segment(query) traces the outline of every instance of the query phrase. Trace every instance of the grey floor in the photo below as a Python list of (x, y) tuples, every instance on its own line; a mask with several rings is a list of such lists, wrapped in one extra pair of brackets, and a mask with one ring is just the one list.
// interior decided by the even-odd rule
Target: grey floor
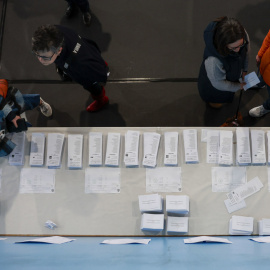
[[(219, 126), (229, 117), (234, 115), (237, 107), (239, 94), (237, 93), (233, 103), (228, 104), (219, 110), (212, 109), (200, 99), (197, 88), (197, 78), (204, 48), (203, 37), (203, 30), (210, 21), (223, 15), (238, 18), (250, 35), (251, 47), (249, 71), (257, 71), (255, 57), (269, 28), (268, 14), (270, 9), (270, 1), (246, 0), (235, 1), (207, 0), (203, 1), (195, 0), (132, 0), (89, 0), (93, 16), (90, 28), (84, 25), (79, 10), (74, 17), (68, 20), (64, 16), (66, 5), (64, 0), (33, 1), (29, 0), (0, 0), (1, 30), (0, 70), (1, 78), (5, 78), (24, 93), (40, 93), (44, 100), (50, 103), (53, 109), (53, 116), (47, 119), (36, 110), (27, 113), (28, 120), (36, 127), (102, 126)], [(92, 100), (88, 92), (78, 84), (61, 82), (53, 65), (46, 67), (41, 65), (31, 52), (31, 37), (38, 25), (47, 24), (62, 24), (74, 29), (81, 35), (95, 40), (101, 48), (103, 57), (109, 64), (111, 72), (106, 88), (111, 103), (103, 110), (96, 113), (89, 113), (84, 110)], [(248, 114), (249, 109), (262, 103), (268, 96), (266, 88), (258, 90), (251, 90), (244, 92), (240, 108), (246, 126), (268, 126), (270, 114), (258, 119), (251, 118)]]

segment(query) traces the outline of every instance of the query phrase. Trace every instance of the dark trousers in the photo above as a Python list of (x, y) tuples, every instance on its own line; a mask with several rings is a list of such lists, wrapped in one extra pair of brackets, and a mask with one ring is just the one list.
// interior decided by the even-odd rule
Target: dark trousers
[(78, 6), (82, 13), (89, 12), (90, 12), (90, 8), (88, 0), (66, 0), (66, 3), (67, 1), (70, 6), (76, 5), (77, 6)]

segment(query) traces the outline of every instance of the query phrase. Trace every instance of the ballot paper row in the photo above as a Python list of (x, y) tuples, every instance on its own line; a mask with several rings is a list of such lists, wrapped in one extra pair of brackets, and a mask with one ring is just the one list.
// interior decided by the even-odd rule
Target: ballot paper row
[[(270, 161), (270, 145), (269, 141), (270, 137), (270, 132), (268, 131), (266, 132), (262, 130), (250, 130), (246, 127), (238, 127), (235, 132), (236, 138), (236, 164), (240, 166), (256, 165), (258, 166), (262, 165), (266, 165), (266, 161), (268, 157), (268, 165)], [(207, 143), (207, 152), (206, 150), (207, 163), (213, 163), (218, 164), (224, 166), (229, 166), (233, 165), (233, 132), (225, 130), (202, 130), (202, 141)], [(268, 144), (268, 156), (267, 158), (266, 151), (266, 137)]]

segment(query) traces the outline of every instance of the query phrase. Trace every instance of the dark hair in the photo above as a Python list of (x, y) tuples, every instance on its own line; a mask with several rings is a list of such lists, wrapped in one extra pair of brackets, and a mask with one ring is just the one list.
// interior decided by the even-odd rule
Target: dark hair
[(227, 47), (228, 44), (236, 42), (237, 40), (244, 39), (245, 41), (246, 33), (244, 27), (241, 25), (239, 21), (233, 18), (229, 18), (225, 16), (217, 19), (214, 21), (217, 22), (216, 26), (214, 30), (214, 34), (213, 41), (216, 48), (219, 53), (223, 56), (227, 56), (230, 52), (228, 48)]
[(43, 25), (39, 27), (38, 28), (34, 33), (33, 37), (32, 38), (32, 51), (36, 52), (43, 51), (41, 52), (48, 51), (52, 51), (56, 53), (63, 44), (64, 39), (63, 35), (58, 29), (56, 26), (47, 24), (49, 25)]

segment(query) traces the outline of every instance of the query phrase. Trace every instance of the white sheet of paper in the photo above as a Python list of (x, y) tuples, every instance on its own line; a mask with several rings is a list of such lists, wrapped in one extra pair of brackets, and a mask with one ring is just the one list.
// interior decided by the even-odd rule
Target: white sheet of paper
[(138, 166), (139, 164), (139, 159), (138, 161), (139, 153), (139, 145), (140, 133), (141, 132), (137, 131), (128, 130), (125, 135), (125, 149), (124, 162), (127, 167)]
[(251, 130), (251, 135), (252, 153), (252, 164), (255, 165), (265, 165), (266, 163), (266, 159), (265, 140), (265, 131), (261, 130)]
[(207, 134), (207, 149), (206, 153), (207, 157), (207, 163), (218, 163), (219, 151), (219, 138), (220, 132), (218, 131), (212, 130), (214, 131), (208, 131)]
[(141, 230), (159, 231), (163, 230), (164, 228), (164, 214), (151, 214), (143, 213), (141, 219)]
[(16, 146), (10, 154), (9, 157), (9, 164), (15, 166), (20, 166), (24, 164), (25, 154), (25, 140), (26, 136), (25, 132), (21, 132), (17, 133), (13, 133), (12, 136), (12, 142), (16, 144)]
[(73, 169), (78, 169), (82, 168), (82, 159), (83, 141), (83, 135), (81, 134), (68, 134), (68, 156), (67, 160), (68, 164), (67, 163), (68, 168)]
[(228, 213), (232, 213), (236, 211), (246, 207), (246, 205), (245, 200), (240, 201), (239, 203), (235, 204), (232, 205), (230, 200), (229, 199), (225, 199), (227, 200), (224, 200), (225, 205), (227, 209)]
[(50, 168), (59, 168), (61, 165), (62, 152), (63, 148), (64, 141), (65, 135), (60, 133), (50, 133), (49, 132), (47, 142), (48, 140), (47, 146), (46, 165), (47, 166)]
[(251, 163), (251, 156), (250, 143), (249, 132), (249, 128), (245, 127), (237, 127), (236, 132), (236, 141), (237, 141), (236, 145), (237, 149), (236, 154), (236, 160), (239, 165), (250, 165)]
[(178, 152), (178, 132), (165, 132), (164, 135), (164, 146), (165, 150), (164, 155), (164, 165), (168, 165), (175, 166), (178, 164), (178, 156), (177, 158)]
[(180, 217), (168, 216), (167, 219), (167, 232), (171, 232), (186, 233), (188, 232), (188, 217)]
[(22, 168), (20, 176), (20, 193), (54, 193), (55, 191), (55, 170), (46, 169), (40, 168)]
[(232, 131), (226, 131), (222, 130), (221, 132), (220, 130), (220, 139), (219, 158), (219, 162), (218, 160), (219, 165), (223, 165), (230, 166), (233, 164), (233, 145), (232, 138), (233, 140), (233, 135)]
[(199, 243), (204, 242), (210, 242), (223, 243), (227, 243), (231, 244), (232, 242), (227, 239), (223, 238), (215, 237), (204, 236), (200, 236), (198, 237), (194, 237), (186, 239), (184, 239), (184, 243), (187, 244)]
[(230, 233), (233, 234), (239, 234), (252, 233), (253, 231), (253, 225), (254, 219), (253, 217), (237, 216), (232, 216), (230, 223)]
[(119, 165), (119, 161), (120, 147), (121, 137), (120, 133), (113, 133), (109, 132), (108, 134), (107, 141), (106, 153), (105, 160), (105, 165), (108, 166), (118, 167)]
[(155, 167), (157, 164), (156, 159), (157, 161), (157, 156), (159, 147), (160, 139), (161, 135), (157, 133), (153, 132), (144, 132), (143, 137), (143, 143), (144, 147), (143, 152), (144, 150), (143, 163), (142, 161), (143, 166), (150, 167)]
[(120, 168), (87, 168), (85, 171), (85, 193), (120, 193), (121, 181), (121, 172)]
[(158, 194), (151, 194), (149, 195), (140, 195), (138, 196), (139, 200), (139, 207), (141, 212), (162, 212), (163, 208), (163, 201), (162, 197)]
[(187, 129), (183, 131), (184, 148), (185, 152), (185, 162), (188, 163), (198, 163), (199, 161), (197, 143), (197, 130), (195, 129)]
[(258, 223), (259, 235), (270, 235), (270, 219), (261, 219), (263, 220), (259, 220)]
[(182, 167), (159, 167), (154, 169), (150, 168), (146, 168), (146, 192), (150, 193), (157, 192), (181, 192), (182, 190), (181, 168)]
[(250, 240), (261, 243), (270, 243), (270, 236), (266, 236), (268, 237), (262, 237), (250, 238)]
[(230, 199), (232, 205), (238, 203), (244, 199), (252, 195), (260, 190), (263, 186), (263, 185), (259, 178), (257, 177), (254, 178), (244, 185), (241, 186), (235, 189), (229, 193), (227, 195), (228, 199)]
[(189, 196), (185, 195), (166, 195), (166, 211), (170, 213), (172, 213), (187, 214), (189, 211)]
[(2, 168), (0, 168), (0, 193), (2, 193)]
[(247, 83), (243, 86), (243, 88), (245, 91), (250, 88), (259, 83), (260, 83), (260, 81), (258, 77), (255, 72), (254, 70), (253, 72), (252, 72), (248, 74), (244, 77), (244, 81)]
[(212, 174), (212, 192), (229, 192), (240, 186), (242, 186), (247, 183), (246, 167), (213, 167), (211, 168)]
[(76, 240), (77, 239), (72, 239), (64, 237), (58, 236), (53, 236), (49, 237), (44, 237), (40, 238), (32, 239), (22, 241), (14, 242), (17, 243), (40, 243), (57, 244), (61, 244), (69, 242)]
[(0, 238), (0, 241), (6, 240), (8, 238)]
[(43, 133), (32, 133), (30, 151), (30, 156), (29, 160), (30, 166), (43, 166), (44, 164), (44, 160), (45, 142), (45, 134)]
[(105, 240), (100, 243), (103, 244), (117, 244), (115, 245), (121, 244), (119, 245), (124, 244), (143, 244), (147, 245), (151, 240), (152, 239), (132, 239), (126, 238), (122, 239), (122, 238), (120, 239), (115, 239)]
[(89, 132), (89, 166), (101, 166), (102, 164), (102, 142), (103, 144), (102, 137), (102, 132)]

